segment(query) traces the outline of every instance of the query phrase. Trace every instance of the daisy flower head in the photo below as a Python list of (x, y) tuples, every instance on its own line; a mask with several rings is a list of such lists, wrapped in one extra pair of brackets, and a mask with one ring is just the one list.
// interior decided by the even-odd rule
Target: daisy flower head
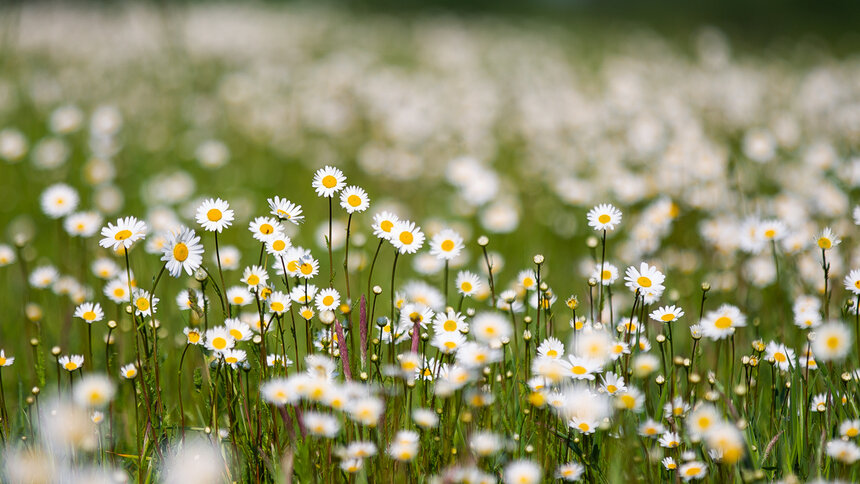
[(855, 295), (860, 295), (860, 269), (854, 269), (847, 274), (843, 280), (844, 286), (847, 290), (851, 292)]
[(826, 443), (826, 451), (827, 455), (847, 465), (853, 464), (858, 460), (860, 460), (860, 446), (850, 441), (833, 440)]
[(437, 233), (431, 238), (430, 245), (430, 254), (439, 259), (449, 261), (459, 256), (464, 247), (463, 238), (455, 231), (451, 229), (443, 229)]
[(622, 214), (620, 210), (610, 204), (600, 204), (591, 209), (588, 213), (587, 216), (589, 226), (596, 230), (607, 230), (612, 231), (621, 222)]
[(291, 380), (284, 378), (277, 378), (261, 384), (260, 389), (263, 399), (277, 406), (282, 406), (296, 402), (299, 398), (299, 394), (295, 385)]
[(79, 212), (68, 215), (63, 221), (63, 225), (66, 232), (73, 236), (84, 237), (89, 237), (95, 234), (103, 222), (103, 217), (97, 212), (91, 210), (86, 212)]
[(564, 481), (573, 482), (578, 481), (584, 473), (584, 468), (582, 464), (571, 462), (559, 466), (556, 471), (556, 477)]
[(74, 402), (83, 407), (94, 408), (99, 408), (105, 406), (113, 397), (115, 393), (115, 388), (112, 382), (106, 375), (98, 374), (87, 374), (75, 386), (73, 392)]
[(691, 461), (682, 465), (678, 471), (684, 482), (688, 482), (692, 480), (698, 480), (704, 478), (707, 472), (707, 468), (704, 463), (697, 461)]
[(746, 326), (746, 316), (735, 306), (728, 304), (724, 304), (716, 310), (708, 312), (702, 320), (702, 333), (706, 336), (713, 340), (725, 339), (733, 334), (736, 328)]
[(817, 359), (824, 362), (835, 361), (839, 361), (845, 358), (851, 349), (851, 330), (843, 323), (833, 321), (824, 324), (818, 327), (815, 332), (815, 337), (812, 343), (812, 350)]
[(84, 362), (84, 357), (81, 355), (67, 355), (59, 358), (58, 362), (62, 367), (64, 369), (70, 372), (75, 371), (79, 369), (83, 366)]
[(681, 317), (685, 314), (682, 308), (673, 305), (671, 306), (663, 306), (650, 313), (650, 318), (656, 321), (667, 323), (673, 322)]
[(334, 194), (342, 190), (345, 186), (345, 182), (346, 178), (341, 170), (330, 166), (326, 166), (318, 170), (315, 173), (312, 185), (319, 197), (332, 198)]
[(340, 429), (340, 424), (337, 418), (331, 415), (315, 412), (307, 412), (302, 415), (304, 426), (311, 435), (329, 438), (336, 436)]
[(249, 304), (253, 301), (253, 296), (247, 288), (240, 286), (233, 286), (228, 289), (226, 295), (228, 303), (237, 306), (245, 306)]
[(852, 438), (857, 437), (860, 433), (860, 419), (853, 420), (846, 420), (841, 423), (839, 429), (840, 435), (847, 438)]
[(602, 366), (600, 361), (588, 358), (581, 357), (574, 355), (568, 355), (569, 365), (569, 377), (575, 380), (587, 380), (594, 381), (595, 377), (594, 373), (600, 372)]
[(537, 277), (535, 272), (531, 269), (526, 269), (518, 273), (516, 281), (518, 286), (522, 288), (527, 291), (530, 290), (535, 289), (537, 285)]
[(657, 438), (665, 432), (665, 429), (663, 425), (651, 418), (649, 418), (639, 426), (639, 434), (642, 436), (652, 438)]
[(457, 276), (455, 283), (458, 291), (462, 296), (471, 297), (475, 295), (481, 288), (482, 284), (479, 276), (469, 271), (460, 271)]
[(217, 327), (209, 329), (206, 333), (206, 342), (205, 346), (210, 350), (219, 352), (233, 348), (235, 344), (235, 340), (227, 327)]
[(99, 303), (86, 302), (78, 306), (74, 312), (74, 316), (82, 319), (89, 324), (102, 320), (104, 316), (104, 311)]
[(783, 344), (772, 341), (768, 343), (765, 352), (765, 356), (769, 361), (773, 361), (778, 368), (783, 371), (787, 371), (792, 367), (796, 366), (795, 352)]
[(16, 254), (14, 249), (10, 246), (5, 244), (0, 244), (0, 268), (11, 264), (15, 262), (16, 258)]
[(0, 350), (0, 367), (6, 367), (10, 366), (14, 363), (15, 359), (14, 357), (8, 356), (5, 354), (5, 350)]
[(302, 208), (300, 205), (294, 204), (290, 201), (276, 196), (267, 200), (270, 208), (270, 213), (282, 220), (286, 220), (296, 225), (298, 225), (304, 221), (304, 215), (302, 215)]
[(265, 243), (275, 236), (284, 231), (277, 219), (269, 217), (257, 217), (249, 223), (249, 230), (254, 238), (258, 241)]
[[(270, 237), (266, 243), (266, 250), (268, 254), (275, 256), (283, 257), (292, 246), (291, 239), (283, 233), (275, 233)], [(279, 261), (277, 265), (280, 265)], [(286, 264), (285, 260), (284, 264)]]
[(315, 303), (318, 311), (326, 311), (324, 310), (332, 311), (336, 309), (340, 303), (340, 296), (337, 290), (330, 288), (320, 290), (315, 299)]
[(249, 290), (252, 289), (258, 289), (264, 286), (268, 280), (268, 273), (262, 266), (254, 265), (245, 268), (242, 278), (243, 283), (247, 284)]
[(384, 211), (374, 215), (374, 221), (372, 226), (375, 237), (386, 240), (391, 240), (392, 230), (399, 219), (396, 215), (390, 212)]
[(536, 484), (541, 482), (542, 474), (542, 470), (537, 464), (530, 460), (515, 460), (506, 466), (503, 473), (503, 480), (505, 484)]
[(99, 242), (102, 247), (111, 249), (116, 252), (120, 251), (120, 248), (128, 249), (137, 241), (145, 237), (147, 232), (147, 226), (145, 222), (141, 221), (134, 217), (131, 216), (117, 219), (116, 224), (109, 223), (101, 229), (101, 234), (103, 238)]
[(639, 268), (632, 266), (628, 267), (625, 274), (625, 285), (632, 291), (639, 291), (640, 293), (651, 292), (661, 292), (664, 288), (663, 284), (665, 277), (655, 266), (651, 266), (642, 261)]
[(236, 318), (229, 318), (224, 321), (224, 326), (227, 330), (230, 336), (236, 341), (246, 341), (251, 339), (253, 335), (249, 325)]
[(670, 457), (664, 457), (661, 462), (664, 468), (668, 471), (676, 470), (678, 466), (674, 458)]
[(223, 270), (235, 270), (239, 268), (239, 266), (241, 255), (240, 251), (234, 246), (229, 245), (220, 247), (220, 251), (212, 254), (212, 262), (217, 265), (220, 261)]
[(785, 223), (777, 219), (763, 220), (760, 225), (760, 232), (766, 242), (774, 241), (778, 241), (784, 238), (788, 235), (788, 228)]
[(204, 295), (202, 291), (191, 289), (184, 289), (177, 294), (176, 301), (177, 306), (180, 311), (189, 310), (193, 308), (204, 308), (208, 302), (208, 297)]
[(271, 312), (277, 314), (282, 314), (290, 308), (292, 300), (289, 295), (279, 291), (276, 291), (271, 294), (267, 300), (268, 305)]
[(400, 220), (395, 223), (391, 229), (391, 236), (390, 241), (399, 252), (401, 254), (410, 253), (414, 253), (422, 247), (425, 236), (418, 226), (413, 222), (406, 220)]
[(539, 357), (558, 359), (564, 356), (565, 351), (564, 344), (559, 340), (551, 336), (547, 338), (538, 346), (537, 351)]
[(452, 354), (458, 350), (466, 341), (466, 337), (460, 332), (443, 332), (441, 333), (437, 333), (430, 342), (432, 346), (438, 349), (443, 354)]
[(137, 376), (138, 372), (136, 367), (134, 363), (129, 364), (125, 365), (120, 368), (120, 376), (125, 379), (129, 380), (133, 379)]
[(613, 395), (620, 392), (626, 392), (627, 388), (623, 377), (619, 376), (613, 372), (608, 372), (602, 376), (602, 382), (600, 388), (608, 394)]
[(815, 236), (815, 242), (819, 248), (826, 251), (835, 247), (841, 243), (841, 239), (834, 233), (830, 227), (825, 227), (820, 233)]
[(501, 313), (495, 312), (481, 312), (472, 319), (471, 326), (471, 332), (474, 336), (476, 340), (492, 345), (499, 344), (507, 340), (511, 337), (513, 330), (508, 318)]
[(469, 326), (465, 321), (465, 316), (458, 312), (455, 312), (452, 308), (444, 312), (437, 313), (435, 319), (433, 327), (435, 332), (438, 334), (447, 333), (458, 333), (468, 331)]
[(192, 345), (199, 345), (203, 344), (203, 335), (200, 330), (196, 328), (186, 327), (183, 331), (186, 337), (186, 343)]
[(356, 212), (360, 213), (365, 211), (369, 206), (370, 201), (367, 192), (362, 188), (354, 185), (346, 188), (341, 192), (340, 199), (340, 206), (346, 210), (348, 214), (352, 214)]
[(244, 362), (247, 358), (247, 354), (244, 350), (232, 349), (228, 349), (220, 352), (221, 357), (224, 363), (234, 369), (238, 369), (239, 365)]
[(204, 200), (198, 208), (196, 214), (196, 221), (207, 231), (220, 233), (224, 229), (229, 227), (232, 223), (234, 219), (234, 211), (229, 208), (229, 203), (219, 198), (215, 199), (211, 199)]
[(139, 288), (135, 288), (132, 297), (133, 306), (136, 314), (144, 316), (149, 316), (153, 314), (160, 299), (152, 296), (148, 291)]
[(67, 184), (59, 183), (50, 186), (43, 191), (40, 198), (40, 204), (43, 212), (49, 217), (53, 219), (58, 219), (72, 213), (77, 207), (80, 199), (76, 190)]
[(315, 259), (308, 256), (300, 258), (297, 267), (297, 276), (304, 279), (310, 279), (317, 275), (319, 271), (319, 262)]
[(162, 255), (161, 260), (166, 263), (166, 269), (172, 277), (179, 277), (183, 271), (190, 276), (199, 268), (202, 263), (203, 247), (200, 241), (200, 237), (191, 229), (187, 227), (181, 227), (181, 228), (168, 234), (166, 242), (162, 250)]
[(602, 285), (607, 286), (613, 284), (617, 279), (619, 275), (618, 269), (615, 265), (605, 262), (602, 266), (602, 273), (601, 270), (601, 264), (597, 263), (594, 270), (591, 275), (592, 278), (599, 281)]
[(668, 448), (676, 448), (680, 445), (681, 441), (679, 434), (675, 432), (667, 431), (662, 435), (658, 441), (661, 447)]

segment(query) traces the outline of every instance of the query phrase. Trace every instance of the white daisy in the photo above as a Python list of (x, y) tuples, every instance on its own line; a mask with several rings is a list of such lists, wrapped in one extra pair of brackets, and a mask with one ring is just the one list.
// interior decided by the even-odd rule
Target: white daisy
[(90, 324), (94, 322), (101, 321), (104, 317), (104, 312), (99, 303), (87, 302), (77, 306), (73, 316), (83, 319), (85, 322)]
[(425, 237), (423, 233), (415, 223), (407, 220), (396, 221), (391, 229), (391, 236), (390, 240), (392, 244), (401, 254), (408, 253), (414, 253), (422, 247)]
[(76, 190), (67, 184), (59, 183), (50, 186), (43, 191), (40, 198), (40, 204), (43, 212), (49, 217), (53, 219), (58, 219), (72, 213), (77, 207), (80, 199)]
[(451, 229), (443, 229), (432, 237), (430, 243), (430, 254), (440, 259), (449, 261), (459, 256), (464, 247), (463, 238), (455, 231)]
[(615, 226), (621, 222), (622, 214), (617, 208), (610, 204), (600, 204), (588, 212), (587, 217), (589, 226), (599, 231), (602, 230), (614, 230)]
[(163, 254), (161, 258), (166, 264), (166, 269), (172, 277), (179, 277), (184, 269), (187, 275), (192, 276), (202, 263), (203, 247), (200, 242), (200, 238), (192, 229), (182, 226), (179, 230), (171, 232), (167, 235), (167, 240), (162, 250)]
[(336, 193), (344, 188), (346, 179), (341, 170), (330, 166), (326, 166), (316, 171), (313, 179), (312, 186), (319, 197), (331, 198)]
[(269, 217), (257, 217), (249, 223), (249, 230), (254, 238), (259, 241), (265, 243), (278, 234), (283, 232), (283, 229), (280, 223), (277, 219)]
[(206, 230), (212, 232), (220, 232), (231, 225), (234, 219), (234, 213), (227, 202), (219, 198), (215, 199), (210, 199), (204, 200), (198, 208), (196, 214), (196, 221)]
[(147, 232), (147, 225), (134, 217), (118, 218), (116, 224), (110, 223), (101, 229), (101, 234), (103, 238), (100, 241), (100, 245), (105, 248), (109, 248), (115, 251), (119, 251), (121, 247), (127, 249), (131, 247), (135, 242), (145, 237)]
[(304, 221), (304, 215), (302, 215), (302, 208), (300, 205), (294, 204), (288, 200), (276, 196), (267, 200), (271, 211), (270, 213), (282, 220), (286, 220), (296, 225), (298, 225)]
[(350, 214), (357, 212), (364, 212), (369, 206), (370, 201), (367, 192), (359, 186), (349, 186), (342, 191), (340, 197), (340, 205)]

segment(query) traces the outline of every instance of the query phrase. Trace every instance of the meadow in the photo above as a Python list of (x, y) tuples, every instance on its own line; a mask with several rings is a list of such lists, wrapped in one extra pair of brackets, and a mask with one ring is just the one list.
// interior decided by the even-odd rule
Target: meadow
[(860, 208), (855, 201), (860, 185), (860, 61), (821, 42), (801, 37), (759, 49), (738, 48), (722, 30), (704, 25), (681, 39), (626, 26), (567, 28), (557, 23), (489, 16), (358, 14), (312, 5), (70, 6), (35, 4), (0, 7), (0, 422), (2, 483), (413, 482), (417, 483), (660, 482), (855, 482), (860, 480), (860, 351)]

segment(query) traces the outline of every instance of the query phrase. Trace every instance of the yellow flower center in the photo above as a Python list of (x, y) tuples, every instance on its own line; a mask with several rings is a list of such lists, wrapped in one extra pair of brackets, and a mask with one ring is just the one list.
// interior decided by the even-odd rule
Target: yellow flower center
[(302, 263), (300, 267), (300, 272), (301, 270), (302, 274), (307, 275), (311, 274), (313, 271), (313, 265), (309, 263)]
[(263, 223), (259, 228), (259, 229), (261, 233), (266, 235), (270, 234), (274, 232), (274, 227), (267, 223)]
[(615, 393), (618, 389), (616, 385), (610, 384), (606, 386), (606, 390), (610, 393)]
[(127, 239), (132, 236), (132, 232), (129, 230), (126, 229), (118, 231), (115, 235), (115, 240), (123, 240)]
[(578, 425), (578, 428), (584, 432), (586, 432), (590, 430), (590, 426), (587, 423), (583, 422)]
[(603, 270), (602, 273), (602, 278), (603, 280), (607, 280), (611, 279), (612, 273), (608, 270)]
[(854, 427), (853, 427), (846, 430), (845, 435), (849, 437), (854, 437), (860, 434), (860, 430)]
[(348, 196), (347, 201), (348, 204), (353, 207), (358, 207), (362, 202), (362, 198), (357, 195), (353, 194)]
[(5, 356), (0, 356), (0, 366), (4, 366), (5, 365), (7, 360)]
[(82, 316), (84, 320), (88, 321), (92, 321), (96, 319), (96, 313), (92, 310), (84, 312)]
[(230, 357), (225, 358), (225, 362), (229, 364), (234, 364), (238, 362), (238, 358), (232, 356)]
[(700, 470), (700, 468), (695, 466), (690, 466), (692, 467), (688, 467), (685, 471), (685, 475), (689, 476), (693, 476), (699, 474)]
[(285, 249), (286, 248), (286, 244), (283, 240), (279, 239), (273, 242), (272, 247), (275, 251), (281, 251)]
[(92, 391), (89, 396), (89, 399), (90, 403), (96, 403), (101, 402), (103, 398), (101, 393), (97, 391)]
[(271, 303), (271, 309), (276, 312), (280, 312), (284, 311), (285, 308), (283, 303), (276, 301)]
[(207, 217), (209, 221), (216, 222), (222, 219), (222, 213), (219, 209), (215, 208), (211, 208), (207, 213)]
[(780, 352), (775, 352), (774, 357), (775, 361), (782, 363), (787, 361), (787, 359), (786, 355)]
[(556, 350), (552, 349), (551, 348), (548, 352), (547, 350), (547, 356), (554, 357), (558, 356), (558, 352)]
[(392, 222), (388, 220), (383, 220), (380, 224), (380, 229), (384, 231), (385, 232), (390, 232), (393, 227), (393, 222)]
[(241, 340), (243, 337), (243, 333), (236, 329), (231, 329), (230, 328), (229, 333), (234, 339)]
[(302, 311), (302, 317), (307, 320), (313, 317), (313, 313), (311, 310), (307, 309)]
[(451, 341), (446, 341), (444, 344), (445, 347), (449, 349), (453, 349), (457, 346), (455, 342)]
[(329, 306), (333, 304), (334, 302), (334, 297), (330, 295), (328, 295), (324, 297), (322, 301), (324, 306)]
[(534, 285), (535, 282), (534, 281), (531, 277), (525, 277), (522, 282), (523, 287), (528, 288)]
[(330, 189), (335, 187), (337, 183), (337, 179), (334, 176), (330, 175), (326, 175), (321, 181), (322, 185), (327, 188)]
[(212, 341), (212, 345), (215, 349), (220, 350), (225, 349), (227, 345), (227, 341), (225, 338), (221, 337), (215, 337)]
[(826, 237), (822, 237), (818, 239), (818, 246), (823, 249), (830, 249), (832, 246), (832, 241)]
[(720, 316), (714, 323), (715, 327), (719, 329), (727, 329), (731, 327), (732, 325), (732, 320), (729, 318), (725, 316)]
[(472, 285), (470, 282), (466, 281), (465, 281), (461, 284), (461, 290), (462, 288), (463, 292), (470, 292), (472, 289)]
[(674, 313), (667, 313), (663, 315), (662, 315), (660, 319), (665, 322), (667, 322), (671, 321), (675, 319), (675, 317)]
[(585, 367), (577, 365), (578, 366), (573, 366), (571, 370), (574, 374), (578, 375), (582, 375), (587, 373), (587, 371)]
[(260, 277), (255, 274), (250, 274), (247, 279), (247, 284), (250, 285), (255, 286), (259, 284), (260, 282)]
[(443, 328), (445, 331), (452, 332), (456, 330), (457, 328), (457, 324), (455, 320), (449, 319), (450, 320), (446, 320), (443, 324)]
[(769, 229), (765, 231), (764, 234), (766, 238), (771, 239), (776, 235), (776, 231), (773, 229)]
[(136, 369), (131, 369), (126, 371), (126, 377), (130, 379), (131, 378), (133, 378), (136, 374)]
[(188, 248), (186, 244), (180, 242), (176, 244), (173, 250), (173, 255), (176, 260), (180, 262), (184, 261), (188, 258), (189, 254)]
[(637, 279), (637, 283), (639, 286), (647, 288), (652, 286), (652, 282), (649, 277), (641, 276)]
[(598, 218), (598, 222), (602, 224), (604, 224), (608, 223), (611, 219), (611, 217), (607, 214), (601, 214)]
[(838, 337), (836, 336), (831, 336), (826, 339), (826, 344), (829, 349), (835, 349), (839, 347), (840, 342)]
[(146, 311), (150, 308), (149, 302), (146, 298), (142, 297), (141, 297), (137, 299), (136, 304), (137, 309), (142, 312)]
[(455, 245), (453, 241), (451, 240), (444, 240), (441, 244), (440, 246), (442, 250), (448, 252), (454, 249)]
[(190, 331), (188, 334), (188, 338), (189, 342), (194, 343), (195, 343), (199, 342), (200, 338), (200, 334), (195, 331)]
[(635, 405), (636, 401), (634, 397), (628, 394), (626, 394), (621, 396), (621, 401), (624, 406), (629, 409), (631, 409), (635, 407)]
[(400, 242), (407, 245), (412, 243), (414, 239), (414, 237), (412, 233), (408, 231), (404, 231), (400, 233), (399, 238)]
[(69, 371), (73, 371), (77, 369), (77, 364), (71, 361), (68, 361), (64, 366), (65, 369)]

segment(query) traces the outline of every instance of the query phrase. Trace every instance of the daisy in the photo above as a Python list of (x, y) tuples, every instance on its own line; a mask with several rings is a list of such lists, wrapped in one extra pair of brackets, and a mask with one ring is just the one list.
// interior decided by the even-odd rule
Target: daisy
[(827, 395), (823, 393), (812, 396), (810, 404), (810, 411), (815, 412), (826, 412), (828, 403)]
[(469, 326), (465, 321), (465, 316), (458, 312), (456, 312), (452, 309), (450, 309), (445, 312), (436, 314), (433, 326), (435, 332), (439, 334), (451, 332), (455, 333), (468, 331)]
[(69, 215), (63, 220), (63, 225), (66, 232), (73, 236), (88, 237), (94, 235), (103, 221), (102, 216), (96, 212), (91, 211), (89, 212), (80, 212)]
[(135, 217), (118, 218), (115, 224), (110, 223), (101, 229), (101, 234), (103, 238), (99, 242), (102, 247), (111, 249), (116, 252), (123, 248), (128, 249), (137, 241), (145, 237), (147, 232), (147, 227), (145, 222), (137, 220)]
[(228, 304), (236, 306), (244, 306), (250, 304), (254, 299), (251, 293), (245, 287), (237, 286), (229, 287), (226, 294)]
[(71, 355), (69, 356), (63, 356), (58, 359), (59, 364), (66, 370), (70, 372), (80, 369), (83, 365), (84, 361), (84, 357), (81, 355)]
[(676, 470), (677, 468), (677, 464), (673, 457), (664, 457), (661, 462), (665, 469), (669, 471)]
[(302, 415), (304, 426), (308, 431), (312, 435), (330, 438), (336, 436), (340, 429), (340, 424), (337, 418), (331, 415), (314, 412), (307, 412)]
[(151, 316), (156, 310), (157, 305), (159, 301), (159, 298), (151, 296), (149, 292), (142, 289), (136, 288), (134, 291), (132, 299), (136, 314), (144, 316)]
[(848, 273), (843, 280), (844, 285), (846, 289), (856, 295), (860, 295), (860, 269), (854, 269)]
[(14, 363), (15, 359), (14, 357), (8, 356), (5, 354), (5, 350), (0, 350), (0, 367), (6, 367), (10, 366)]
[(342, 190), (345, 186), (346, 177), (343, 175), (342, 171), (334, 167), (327, 166), (316, 171), (313, 179), (312, 186), (319, 197), (332, 198), (334, 194)]
[(224, 363), (230, 366), (234, 369), (238, 369), (238, 365), (245, 361), (247, 357), (247, 353), (243, 350), (232, 349), (228, 349), (220, 352), (222, 358)]
[(414, 223), (407, 220), (402, 220), (395, 223), (391, 229), (391, 238), (389, 239), (394, 246), (401, 254), (408, 253), (413, 254), (422, 247), (425, 237), (422, 231)]
[(220, 233), (224, 229), (230, 226), (234, 219), (234, 213), (227, 202), (219, 198), (215, 199), (210, 198), (202, 202), (196, 212), (196, 221), (207, 231)]
[(120, 376), (125, 379), (129, 380), (133, 379), (137, 376), (138, 372), (135, 364), (132, 363), (125, 365), (120, 368)]
[(30, 273), (28, 280), (31, 286), (42, 289), (50, 286), (59, 279), (60, 274), (55, 267), (49, 265), (37, 267)]
[(190, 309), (199, 307), (200, 308), (206, 307), (206, 303), (208, 303), (208, 298), (200, 290), (186, 289), (177, 294), (176, 303), (180, 311), (190, 310)]
[(300, 205), (294, 204), (288, 200), (276, 196), (267, 200), (271, 211), (270, 213), (282, 220), (286, 220), (296, 225), (298, 225), (304, 221), (304, 215), (302, 215), (302, 208)]
[(67, 184), (59, 183), (50, 186), (43, 191), (40, 198), (40, 204), (43, 212), (49, 217), (53, 219), (58, 219), (72, 213), (77, 207), (80, 199), (76, 190)]
[(258, 289), (265, 286), (268, 279), (268, 274), (263, 267), (255, 265), (256, 266), (250, 266), (245, 268), (241, 281), (247, 284), (249, 290), (254, 289)]
[(252, 339), (252, 333), (249, 325), (236, 318), (229, 318), (224, 321), (224, 326), (232, 338), (237, 341), (246, 341)]
[[(266, 249), (267, 253), (274, 256), (278, 256), (282, 258), (286, 255), (288, 251), (292, 246), (291, 239), (282, 233), (275, 233), (270, 237), (266, 243)], [(281, 262), (276, 262), (276, 267), (281, 266)], [(286, 265), (286, 261), (284, 261), (282, 265)], [(283, 270), (283, 267), (278, 267), (282, 270)]]
[(455, 231), (451, 229), (443, 229), (437, 233), (431, 238), (430, 245), (430, 254), (441, 260), (449, 261), (459, 256), (464, 247), (463, 238)]
[(649, 418), (639, 426), (639, 434), (642, 436), (652, 438), (656, 438), (665, 432), (664, 426), (658, 422), (650, 418)]
[(263, 399), (277, 406), (283, 406), (297, 402), (300, 397), (293, 382), (285, 378), (278, 378), (266, 382), (261, 385), (260, 389)]
[(355, 474), (363, 468), (363, 460), (359, 459), (346, 459), (341, 461), (339, 465), (341, 470), (349, 474)]
[(86, 323), (90, 323), (100, 321), (104, 318), (104, 313), (99, 303), (87, 302), (77, 306), (73, 316), (83, 319)]
[(213, 263), (218, 264), (220, 258), (220, 263), (224, 271), (225, 270), (235, 270), (239, 268), (240, 257), (241, 255), (238, 249), (234, 246), (226, 246), (220, 247), (220, 251), (213, 253), (212, 258)]
[(432, 346), (436, 348), (443, 354), (452, 354), (458, 350), (466, 341), (466, 337), (462, 333), (456, 332), (444, 332), (440, 333), (437, 333), (430, 342)]
[(599, 231), (602, 230), (614, 230), (615, 226), (621, 222), (622, 216), (622, 212), (610, 204), (600, 204), (588, 212), (587, 217), (589, 226)]
[(200, 242), (200, 237), (196, 235), (194, 231), (186, 227), (181, 228), (168, 234), (166, 243), (162, 249), (163, 256), (160, 259), (166, 263), (166, 269), (172, 277), (179, 277), (183, 271), (190, 276), (199, 268), (202, 263), (203, 246)]
[(704, 478), (708, 469), (704, 463), (697, 461), (691, 461), (682, 465), (678, 471), (684, 482), (688, 482), (691, 480), (696, 480)]
[(93, 274), (97, 277), (104, 280), (108, 280), (116, 276), (120, 271), (120, 267), (113, 260), (102, 257), (94, 261), (91, 267)]
[(374, 221), (372, 226), (375, 237), (385, 240), (391, 240), (391, 233), (395, 223), (399, 222), (399, 218), (394, 214), (390, 212), (384, 211), (385, 212), (378, 213), (374, 215)]
[(845, 358), (851, 349), (851, 331), (847, 326), (839, 322), (834, 321), (822, 325), (816, 329), (815, 339), (812, 342), (812, 351), (818, 359), (825, 362), (841, 360)]
[(199, 329), (187, 327), (183, 331), (186, 337), (187, 344), (196, 345), (201, 345), (203, 342), (203, 336)]
[(556, 471), (556, 477), (565, 481), (572, 482), (578, 481), (582, 476), (584, 472), (584, 467), (578, 463), (571, 462), (571, 463), (564, 464), (559, 466)]
[(505, 484), (536, 484), (541, 482), (542, 474), (541, 468), (536, 464), (529, 460), (517, 460), (508, 464), (504, 469), (503, 478)]
[(714, 406), (709, 404), (703, 404), (696, 407), (685, 420), (690, 432), (693, 437), (702, 437), (712, 429), (722, 418)]
[(538, 346), (537, 351), (539, 357), (543, 357), (557, 359), (563, 357), (565, 352), (564, 343), (553, 337), (548, 337)]
[(495, 312), (483, 312), (478, 314), (472, 319), (471, 328), (471, 332), (477, 340), (490, 345), (496, 345), (508, 340), (512, 336), (513, 329), (509, 321), (503, 314)]
[(675, 432), (666, 432), (659, 438), (658, 442), (662, 447), (667, 448), (677, 448), (680, 444), (680, 436)]
[(840, 435), (847, 438), (852, 438), (857, 437), (860, 433), (860, 419), (853, 420), (846, 420), (841, 423), (839, 429)]
[(818, 247), (823, 250), (827, 250), (831, 249), (835, 247), (841, 243), (841, 239), (832, 231), (830, 227), (826, 227), (820, 233), (816, 235), (814, 239)]
[(530, 290), (535, 288), (537, 284), (537, 280), (535, 272), (531, 269), (527, 269), (522, 271), (518, 274), (516, 279), (518, 286), (526, 290)]
[(310, 279), (317, 275), (319, 271), (319, 262), (315, 259), (311, 257), (304, 257), (299, 260), (299, 262), (296, 275), (301, 278), (306, 279)]
[(277, 219), (269, 217), (257, 217), (249, 223), (249, 230), (252, 234), (253, 238), (261, 242), (266, 243), (271, 238), (277, 234), (283, 232), (283, 229)]
[(335, 289), (331, 288), (320, 290), (315, 299), (316, 307), (318, 311), (322, 311), (327, 310), (332, 311), (336, 309), (340, 302), (340, 295)]
[(283, 293), (279, 291), (276, 291), (271, 294), (267, 300), (269, 306), (269, 310), (274, 313), (278, 314), (282, 314), (290, 308), (292, 302), (288, 294)]
[(833, 440), (826, 443), (826, 449), (827, 455), (847, 465), (853, 464), (858, 460), (860, 460), (860, 447), (859, 447), (851, 441)]
[(272, 367), (289, 368), (293, 363), (291, 359), (282, 355), (276, 354), (269, 354), (267, 357), (267, 366)]
[(402, 308), (400, 314), (400, 323), (410, 328), (412, 328), (416, 323), (420, 325), (421, 328), (425, 328), (433, 318), (434, 314), (432, 310), (426, 305), (419, 303), (409, 303)]
[(455, 283), (458, 291), (462, 296), (471, 297), (475, 295), (480, 289), (482, 285), (480, 277), (473, 273), (468, 271), (460, 271), (457, 276)]
[(115, 387), (107, 376), (99, 374), (87, 374), (75, 386), (73, 392), (73, 400), (82, 407), (97, 408), (105, 406), (113, 397), (115, 393)]
[(309, 306), (304, 306), (299, 309), (299, 313), (300, 317), (301, 317), (307, 321), (311, 320), (314, 317), (315, 313), (311, 307)]
[(364, 212), (369, 206), (370, 201), (366, 191), (360, 187), (356, 186), (349, 186), (342, 191), (340, 197), (340, 206), (346, 210), (348, 214), (359, 213)]
[(618, 268), (612, 264), (604, 262), (601, 273), (601, 264), (597, 263), (591, 277), (601, 282), (605, 286), (611, 285), (617, 280), (619, 273)]
[(232, 349), (235, 344), (235, 340), (226, 327), (217, 327), (209, 329), (206, 333), (206, 348), (212, 351), (223, 351), (227, 349)]
[(502, 354), (500, 350), (495, 350), (474, 342), (467, 342), (461, 346), (456, 355), (458, 363), (468, 368), (479, 368), (484, 367), (501, 360)]
[(746, 326), (746, 316), (735, 306), (728, 304), (724, 304), (716, 310), (708, 312), (703, 319), (701, 324), (703, 334), (713, 340), (717, 340), (726, 338), (734, 333), (735, 328)]
[(664, 416), (666, 415), (670, 415), (677, 418), (683, 416), (690, 408), (689, 404), (684, 401), (682, 397), (678, 396), (673, 399), (665, 404), (663, 408), (664, 412)]
[(626, 389), (627, 390), (617, 392), (616, 395), (615, 406), (620, 409), (631, 411), (637, 413), (641, 412), (645, 401), (645, 395), (636, 388), (631, 386)]
[(685, 314), (681, 307), (674, 306), (663, 306), (650, 313), (650, 318), (656, 321), (669, 323), (678, 319)]
[(638, 270), (632, 266), (628, 267), (625, 274), (625, 285), (632, 291), (638, 291), (642, 294), (649, 292), (661, 293), (664, 288), (663, 284), (665, 277), (656, 267), (650, 266), (646, 263), (642, 262)]
[(130, 300), (128, 289), (128, 284), (121, 278), (117, 278), (108, 282), (103, 289), (104, 294), (115, 303), (119, 304), (131, 301)]
[(8, 245), (4, 244), (0, 244), (0, 268), (14, 263), (16, 259), (16, 255), (14, 249)]
[(788, 229), (784, 222), (777, 219), (768, 220), (762, 221), (760, 225), (760, 233), (766, 241), (777, 241), (786, 237), (788, 233)]
[(601, 371), (601, 365), (599, 361), (588, 358), (585, 358), (573, 355), (568, 355), (569, 365), (569, 376), (575, 380), (588, 380), (593, 381), (595, 378), (594, 373)]
[(307, 286), (302, 285), (298, 285), (291, 290), (290, 296), (293, 301), (299, 304), (307, 304), (311, 302), (314, 298), (317, 292), (316, 286), (312, 284), (308, 284)]
[(613, 395), (619, 392), (625, 392), (627, 388), (623, 377), (617, 375), (613, 372), (608, 372), (602, 376), (602, 382), (600, 388), (608, 394)]
[(772, 341), (767, 344), (765, 358), (773, 361), (778, 368), (783, 371), (788, 371), (791, 367), (795, 365), (795, 355), (794, 351), (783, 344)]

